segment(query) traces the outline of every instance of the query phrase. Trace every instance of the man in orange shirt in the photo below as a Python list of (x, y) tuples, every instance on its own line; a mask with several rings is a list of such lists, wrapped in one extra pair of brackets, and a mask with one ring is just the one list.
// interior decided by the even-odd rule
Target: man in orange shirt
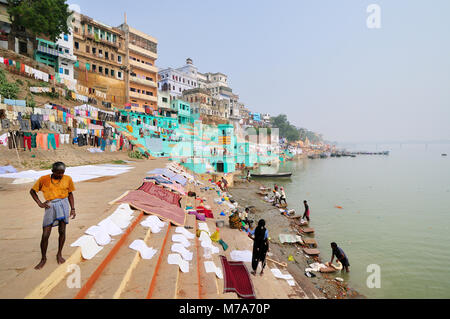
[[(69, 222), (69, 217), (76, 218), (74, 202), (74, 198), (72, 193), (75, 189), (71, 176), (64, 175), (66, 167), (62, 162), (53, 163), (52, 170), (53, 174), (41, 177), (36, 183), (30, 191), (32, 197), (40, 208), (45, 208), (43, 223), (43, 233), (40, 246), (41, 248), (42, 258), (40, 263), (34, 268), (38, 270), (44, 267), (46, 260), (46, 255), (48, 244), (48, 240), (50, 236), (52, 228), (58, 226), (59, 236), (59, 244), (57, 256), (56, 255), (58, 264), (62, 264), (66, 261), (62, 256), (62, 249), (65, 243), (66, 231), (66, 226)], [(40, 190), (43, 192), (46, 202), (41, 202), (37, 194)]]

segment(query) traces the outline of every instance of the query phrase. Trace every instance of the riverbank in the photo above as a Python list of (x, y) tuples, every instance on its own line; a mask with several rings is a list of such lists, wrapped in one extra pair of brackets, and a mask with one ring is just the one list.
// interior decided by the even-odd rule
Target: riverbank
[[(290, 219), (280, 214), (279, 209), (264, 201), (263, 196), (256, 194), (263, 185), (256, 181), (247, 182), (235, 181), (235, 186), (229, 190), (235, 200), (243, 207), (249, 206), (252, 207), (249, 218), (256, 222), (260, 219), (264, 219), (269, 230), (271, 258), (288, 263), (286, 269), (295, 279), (305, 292), (322, 296), (328, 299), (345, 299), (366, 298), (350, 287), (345, 281), (342, 283), (334, 279), (340, 276), (340, 272), (330, 274), (314, 273), (317, 277), (310, 278), (306, 277), (304, 270), (311, 264), (317, 261), (303, 253), (301, 244), (282, 244), (279, 240), (279, 234), (288, 234), (299, 235), (295, 227), (299, 225), (297, 219)], [(331, 249), (328, 247), (322, 247), (321, 256), (327, 256), (331, 254)], [(324, 262), (328, 261), (323, 257), (318, 259)], [(289, 255), (293, 257), (294, 261), (289, 261)], [(309, 226), (314, 227), (314, 222)], [(270, 187), (273, 185), (265, 185)]]

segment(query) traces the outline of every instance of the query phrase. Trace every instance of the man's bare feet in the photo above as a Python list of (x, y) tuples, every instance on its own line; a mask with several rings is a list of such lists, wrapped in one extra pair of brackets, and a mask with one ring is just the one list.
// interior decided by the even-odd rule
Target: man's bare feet
[(46, 258), (42, 258), (39, 264), (37, 266), (36, 265), (34, 269), (37, 270), (39, 270), (43, 268), (46, 263)]
[(255, 276), (256, 276), (256, 271), (252, 271), (251, 274)]
[(260, 276), (263, 276), (264, 272), (262, 271), (261, 270)]
[(62, 264), (65, 263), (65, 259), (60, 255), (57, 255), (57, 260), (58, 264)]

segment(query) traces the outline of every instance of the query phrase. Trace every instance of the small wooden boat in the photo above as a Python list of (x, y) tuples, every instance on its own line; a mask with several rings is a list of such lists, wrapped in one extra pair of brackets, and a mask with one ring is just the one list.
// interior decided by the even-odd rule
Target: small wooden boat
[(251, 177), (272, 178), (278, 178), (287, 177), (291, 177), (293, 173), (289, 173), (291, 172), (287, 173), (283, 173), (265, 174), (256, 174), (252, 173), (251, 176)]

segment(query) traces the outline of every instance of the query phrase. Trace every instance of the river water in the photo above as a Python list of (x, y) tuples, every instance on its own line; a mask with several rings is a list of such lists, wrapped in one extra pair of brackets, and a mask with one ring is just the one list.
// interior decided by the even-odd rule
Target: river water
[[(328, 261), (331, 256), (330, 242), (335, 241), (345, 251), (351, 264), (350, 273), (342, 276), (355, 289), (370, 298), (450, 298), (450, 145), (378, 145), (376, 150), (391, 150), (390, 156), (361, 155), (355, 158), (348, 157), (292, 161), (281, 165), (280, 171), (293, 171), (292, 179), (280, 179), (275, 182), (285, 187), (289, 207), (303, 213), (303, 200), (308, 200), (311, 213), (311, 227), (316, 228), (316, 236), (323, 261)], [(367, 281), (372, 272), (368, 272), (368, 265), (379, 265), (380, 288), (369, 288)], [(354, 146), (357, 150), (374, 151), (375, 147), (365, 146)], [(271, 185), (275, 180), (264, 179), (264, 183)], [(440, 153), (449, 153), (448, 157), (442, 157)], [(369, 281), (376, 284), (372, 275)]]

